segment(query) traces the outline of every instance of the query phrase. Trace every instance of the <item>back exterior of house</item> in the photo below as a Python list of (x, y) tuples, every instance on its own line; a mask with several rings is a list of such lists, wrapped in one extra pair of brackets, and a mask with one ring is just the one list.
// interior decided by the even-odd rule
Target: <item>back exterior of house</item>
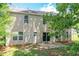
[[(45, 41), (49, 42), (53, 42), (54, 40), (53, 35), (51, 38), (48, 34), (49, 30), (47, 24), (44, 23), (42, 15), (43, 15), (43, 12), (37, 12), (29, 10), (30, 11), (13, 11), (9, 14), (12, 16), (12, 22), (8, 30), (7, 30), (9, 33), (9, 35), (7, 35), (6, 40), (6, 45), (12, 45), (23, 44), (34, 43), (38, 43), (47, 42)], [(70, 32), (67, 33), (70, 34)]]

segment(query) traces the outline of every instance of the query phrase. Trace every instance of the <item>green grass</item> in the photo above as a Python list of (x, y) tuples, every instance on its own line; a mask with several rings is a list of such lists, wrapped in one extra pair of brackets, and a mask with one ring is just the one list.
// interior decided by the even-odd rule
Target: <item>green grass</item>
[(74, 56), (75, 55), (76, 57), (77, 53), (78, 51), (79, 53), (78, 49), (79, 51), (79, 47), (74, 45), (69, 46), (69, 45), (63, 48), (56, 48), (44, 50), (38, 50), (32, 49), (30, 50), (18, 49), (14, 47), (9, 49), (7, 52), (2, 54), (2, 52), (0, 55), (7, 56), (61, 56), (59, 55), (64, 56)]
[(27, 51), (29, 50), (16, 50), (13, 54), (13, 56), (47, 56), (49, 54), (45, 51), (40, 51), (32, 49), (33, 50)]
[(76, 53), (79, 52), (79, 43), (77, 42), (78, 43), (74, 43), (70, 45), (65, 45), (64, 47), (56, 48), (49, 49), (39, 50), (33, 48), (29, 50), (30, 49), (27, 49), (19, 47), (17, 48), (16, 46), (5, 49), (6, 51), (4, 54), (1, 50), (0, 52), (0, 56), (61, 56), (59, 55), (64, 56), (74, 56), (79, 55), (79, 54)]
[(58, 48), (47, 49), (41, 50), (37, 50), (33, 48), (29, 50), (30, 49), (27, 49), (23, 48), (23, 49), (19, 47), (20, 48), (14, 47), (16, 46), (6, 49), (7, 52), (6, 53), (2, 53), (1, 51), (0, 56), (4, 55), (2, 56), (61, 56), (59, 55), (64, 56), (74, 56), (78, 55), (77, 52), (79, 52), (79, 43), (77, 42), (78, 43), (74, 43), (70, 45), (67, 45), (61, 48), (62, 47)]
[(26, 50), (22, 50), (15, 48), (10, 48), (12, 49), (8, 50), (8, 52), (4, 53), (3, 56), (33, 56), (42, 55), (40, 54), (44, 55), (46, 54), (43, 54), (36, 50), (29, 50), (31, 51)]

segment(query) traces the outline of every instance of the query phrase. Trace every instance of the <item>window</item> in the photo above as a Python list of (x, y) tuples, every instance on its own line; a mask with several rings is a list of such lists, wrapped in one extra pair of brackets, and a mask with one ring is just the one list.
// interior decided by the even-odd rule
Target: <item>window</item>
[(28, 16), (24, 16), (24, 23), (28, 23)]
[(17, 34), (18, 36), (18, 32), (13, 32), (13, 40), (17, 40), (18, 39)]
[(23, 40), (23, 36), (19, 35), (19, 40)]
[(19, 35), (23, 35), (23, 32), (19, 32)]
[(19, 40), (23, 40), (23, 32), (19, 32), (18, 34), (19, 36)]
[(13, 40), (23, 40), (23, 32), (14, 32), (13, 35)]
[(38, 35), (37, 34), (37, 32), (34, 32), (34, 36)]
[(13, 36), (13, 40), (17, 40), (17, 36)]

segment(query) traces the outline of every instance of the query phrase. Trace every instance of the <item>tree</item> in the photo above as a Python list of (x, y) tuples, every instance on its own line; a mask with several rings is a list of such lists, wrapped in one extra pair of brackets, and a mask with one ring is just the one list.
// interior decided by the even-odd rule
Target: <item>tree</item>
[(64, 33), (66, 29), (76, 28), (79, 26), (74, 26), (79, 23), (79, 16), (78, 18), (79, 14), (79, 4), (71, 3), (73, 4), (69, 3), (71, 4), (67, 3), (63, 3), (65, 4), (62, 3), (60, 4), (56, 4), (56, 9), (60, 12), (58, 14), (54, 15), (53, 15), (50, 13), (47, 14), (43, 16), (44, 20), (46, 21), (48, 25), (51, 30), (50, 34), (52, 34), (56, 36), (57, 35), (65, 35), (65, 33)]
[(9, 7), (7, 3), (0, 3), (0, 37), (1, 37), (6, 35), (6, 27), (10, 22), (10, 18), (9, 11)]

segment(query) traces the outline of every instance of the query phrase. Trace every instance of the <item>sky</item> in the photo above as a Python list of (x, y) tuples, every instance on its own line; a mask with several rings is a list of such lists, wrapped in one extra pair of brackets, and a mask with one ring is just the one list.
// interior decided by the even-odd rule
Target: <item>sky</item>
[(51, 12), (49, 11), (57, 12), (56, 9), (56, 4), (54, 3), (14, 3), (9, 6), (11, 7), (9, 8), (14, 9), (27, 10), (27, 9), (40, 11), (46, 11)]

